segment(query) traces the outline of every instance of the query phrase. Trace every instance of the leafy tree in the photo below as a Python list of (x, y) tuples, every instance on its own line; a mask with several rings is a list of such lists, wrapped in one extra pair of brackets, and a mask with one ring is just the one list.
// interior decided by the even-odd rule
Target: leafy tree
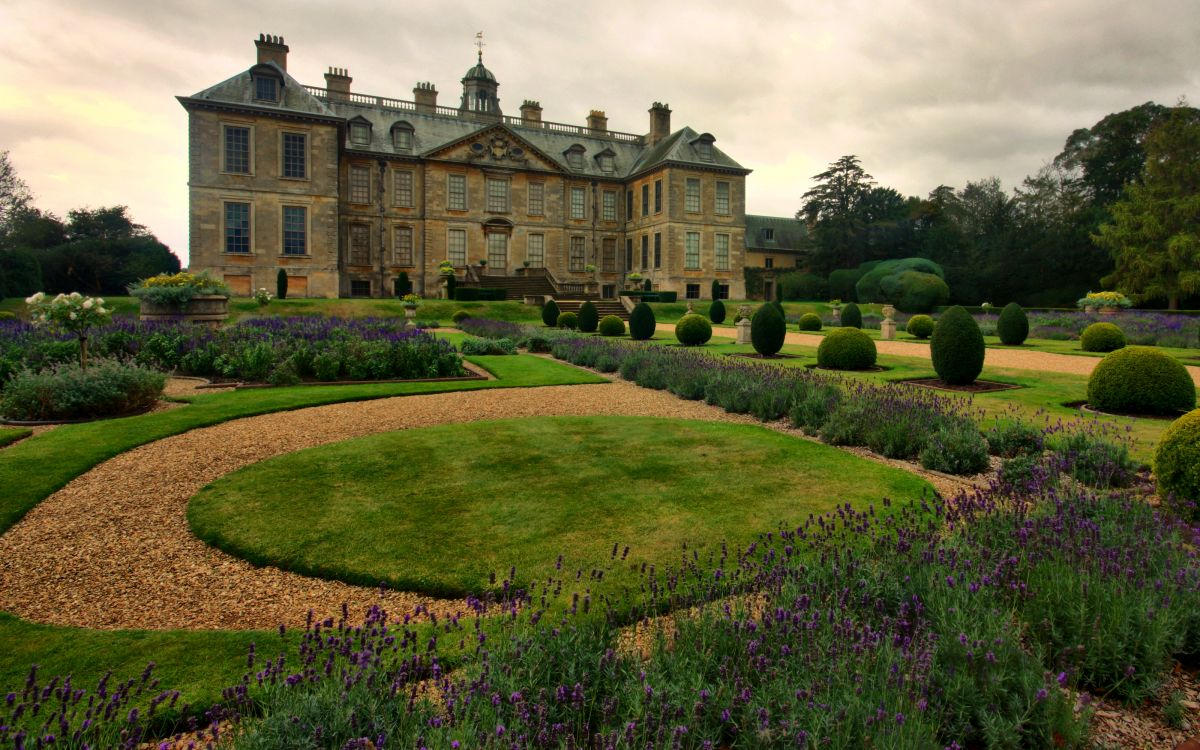
[(1154, 127), (1168, 115), (1168, 108), (1153, 102), (1147, 102), (1127, 110), (1107, 115), (1090, 128), (1077, 129), (1067, 139), (1063, 149), (1054, 161), (1057, 166), (1080, 173), (1079, 181), (1094, 200), (1101, 206), (1105, 206), (1120, 198), (1125, 185), (1140, 179), (1145, 159), (1144, 141)]
[(825, 271), (838, 267), (853, 267), (864, 260), (858, 253), (858, 236), (863, 227), (863, 218), (857, 209), (874, 184), (872, 176), (866, 173), (855, 155), (846, 155), (831, 164), (828, 169), (812, 178), (818, 184), (803, 195), (803, 203), (796, 219), (806, 221), (817, 248), (815, 264)]
[(16, 214), (28, 207), (32, 201), (32, 195), (24, 182), (17, 174), (15, 168), (11, 162), (8, 151), (0, 151), (0, 229), (5, 228)]

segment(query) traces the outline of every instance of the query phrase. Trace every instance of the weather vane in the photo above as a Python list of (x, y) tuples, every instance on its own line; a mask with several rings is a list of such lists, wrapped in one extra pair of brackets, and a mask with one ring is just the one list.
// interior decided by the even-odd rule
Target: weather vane
[(476, 39), (475, 44), (478, 50), (478, 58), (481, 63), (482, 60), (482, 50), (485, 45), (483, 38), (483, 31), (478, 31), (475, 36)]

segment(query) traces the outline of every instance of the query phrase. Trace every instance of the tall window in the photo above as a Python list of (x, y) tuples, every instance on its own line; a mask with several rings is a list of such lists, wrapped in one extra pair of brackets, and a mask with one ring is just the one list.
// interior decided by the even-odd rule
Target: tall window
[(626, 247), (625, 270), (630, 271), (634, 268), (634, 243), (632, 238), (626, 240)]
[(350, 264), (355, 265), (369, 265), (371, 261), (370, 230), (369, 226), (365, 224), (351, 224), (350, 229)]
[(662, 211), (662, 179), (654, 181), (654, 210), (656, 214)]
[(730, 215), (730, 183), (726, 182), (717, 182), (715, 193), (715, 205), (714, 210), (717, 215)]
[(466, 230), (460, 229), (450, 229), (448, 232), (448, 260), (455, 266), (461, 266), (466, 265), (467, 251), (467, 239)]
[(729, 270), (729, 261), (730, 235), (726, 234), (715, 234), (715, 269), (719, 271), (725, 271)]
[(414, 207), (415, 203), (414, 198), (414, 176), (412, 171), (406, 170), (398, 170), (394, 172), (394, 205), (398, 207)]
[(657, 269), (661, 267), (662, 245), (662, 237), (661, 233), (654, 233), (654, 268)]
[(586, 189), (582, 187), (572, 187), (570, 191), (570, 218), (575, 219), (581, 219), (586, 218)]
[(539, 268), (544, 267), (544, 253), (545, 239), (543, 234), (530, 234), (527, 239), (527, 258), (530, 266)]
[(630, 221), (633, 217), (633, 191), (628, 189), (625, 191), (626, 202), (625, 221)]
[(685, 186), (685, 211), (690, 212), (700, 212), (701, 208), (701, 185), (699, 179), (691, 178), (687, 178)]
[(492, 232), (487, 235), (487, 254), (489, 267), (498, 271), (504, 272), (507, 268), (508, 235), (500, 232)]
[(370, 168), (365, 166), (352, 166), (350, 169), (350, 182), (349, 199), (351, 203), (360, 204), (366, 204), (370, 203), (370, 187), (371, 179)]
[(250, 174), (250, 127), (224, 126), (224, 171), (233, 173)]
[(289, 206), (285, 205), (282, 209), (283, 249), (283, 255), (307, 255), (307, 208), (303, 206)]
[(697, 232), (685, 232), (685, 270), (698, 270), (700, 267), (700, 234)]
[(254, 78), (255, 90), (255, 99), (265, 101), (271, 101), (273, 102), (278, 100), (278, 82), (275, 78), (267, 76), (257, 76)]
[(228, 202), (224, 204), (225, 224), (225, 253), (250, 253), (250, 204), (241, 202)]
[(605, 238), (602, 243), (602, 271), (608, 273), (616, 271), (616, 238)]
[(603, 220), (617, 222), (617, 192), (607, 190), (602, 193), (602, 212)]
[(461, 174), (450, 174), (448, 177), (448, 196), (447, 207), (451, 210), (467, 210), (467, 189), (466, 176)]
[(307, 179), (307, 138), (305, 134), (284, 132), (282, 136), (282, 150), (283, 154), (282, 175), (285, 178)]
[(643, 235), (641, 238), (641, 268), (645, 269), (649, 267), (649, 235)]
[(509, 182), (506, 180), (488, 178), (486, 182), (487, 194), (487, 211), (504, 213), (509, 211)]
[(572, 236), (570, 239), (569, 262), (569, 266), (568, 270), (575, 272), (581, 272), (585, 270), (586, 261), (585, 256), (585, 237), (579, 236)]
[(544, 215), (544, 183), (538, 182), (530, 182), (528, 188), (528, 214), (532, 216), (539, 216)]
[(641, 215), (645, 216), (649, 214), (649, 184), (643, 184), (641, 192)]
[(394, 228), (393, 235), (394, 242), (393, 251), (394, 262), (398, 265), (405, 266), (413, 266), (413, 231), (412, 227), (404, 226), (398, 226)]

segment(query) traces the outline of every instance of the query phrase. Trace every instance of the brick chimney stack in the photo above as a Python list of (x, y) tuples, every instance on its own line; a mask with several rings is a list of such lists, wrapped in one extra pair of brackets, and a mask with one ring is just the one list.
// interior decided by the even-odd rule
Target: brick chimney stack
[(349, 101), (351, 92), (351, 87), (352, 77), (349, 76), (347, 69), (330, 67), (325, 75), (326, 87), (329, 99), (339, 101)]
[(284, 37), (264, 34), (260, 34), (255, 43), (257, 50), (257, 60), (258, 64), (273, 62), (286, 72), (289, 47), (285, 44)]
[(591, 110), (587, 120), (587, 127), (592, 130), (596, 131), (607, 132), (607, 118), (604, 111), (596, 110)]
[(435, 113), (437, 104), (437, 97), (438, 93), (433, 83), (429, 82), (418, 82), (413, 90), (413, 100), (416, 105), (416, 111), (420, 113), (429, 114)]
[(520, 108), (521, 117), (523, 124), (538, 124), (542, 122), (542, 109), (538, 101), (525, 99)]
[(671, 131), (671, 111), (668, 105), (656, 101), (649, 110), (650, 116), (650, 132), (648, 136), (649, 145), (653, 145), (660, 141), (669, 135)]

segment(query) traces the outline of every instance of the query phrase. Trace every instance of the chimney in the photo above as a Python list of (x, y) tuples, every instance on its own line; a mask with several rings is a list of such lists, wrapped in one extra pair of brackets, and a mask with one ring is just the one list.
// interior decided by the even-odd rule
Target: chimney
[(587, 127), (594, 131), (607, 132), (607, 118), (604, 111), (596, 110), (591, 110), (587, 120)]
[(283, 37), (261, 34), (255, 44), (257, 51), (257, 60), (258, 64), (273, 62), (286, 72), (287, 66), (287, 56), (289, 49)]
[(413, 100), (416, 105), (416, 110), (418, 113), (429, 114), (435, 113), (437, 104), (437, 91), (434, 85), (430, 82), (418, 82), (413, 90)]
[(540, 124), (542, 121), (542, 109), (538, 101), (526, 99), (520, 107), (521, 118), (523, 124)]
[(650, 116), (650, 132), (648, 136), (648, 141), (649, 145), (655, 144), (670, 134), (671, 130), (670, 118), (671, 112), (668, 105), (656, 101), (649, 110)]
[(328, 94), (328, 98), (332, 101), (349, 101), (350, 97), (352, 79), (348, 74), (346, 69), (330, 67), (325, 75), (326, 87)]

